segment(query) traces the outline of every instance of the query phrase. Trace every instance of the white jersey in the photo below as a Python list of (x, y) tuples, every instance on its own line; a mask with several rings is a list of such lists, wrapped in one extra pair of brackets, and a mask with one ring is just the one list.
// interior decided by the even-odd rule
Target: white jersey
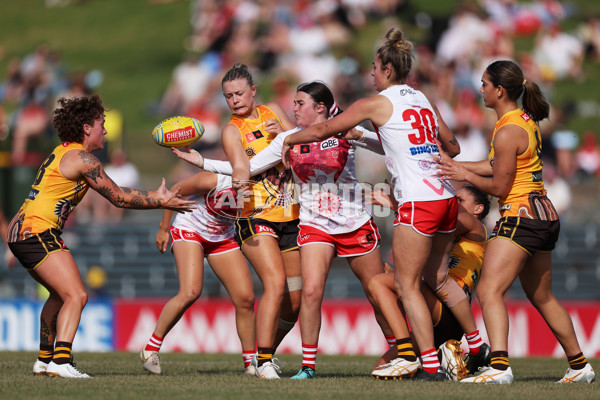
[[(356, 127), (364, 132), (360, 141), (350, 141), (334, 138), (330, 138), (323, 141), (297, 145), (290, 152), (292, 169), (296, 185), (296, 193), (300, 207), (300, 224), (312, 226), (330, 234), (340, 234), (354, 231), (371, 219), (371, 215), (364, 203), (361, 187), (355, 176), (355, 146), (382, 149), (375, 134), (361, 128)], [(295, 129), (280, 134), (263, 150), (250, 160), (250, 174), (253, 175), (262, 171), (281, 161), (281, 154), (285, 138), (300, 129)], [(231, 166), (226, 162), (204, 159), (204, 170), (231, 174)]]
[(392, 176), (392, 186), (394, 190), (394, 196), (400, 205), (410, 201), (431, 201), (451, 198), (456, 194), (451, 182), (443, 181), (437, 177), (437, 164), (432, 157), (440, 155), (435, 141), (438, 135), (438, 124), (437, 117), (433, 108), (423, 93), (406, 85), (394, 85), (378, 93), (389, 99), (393, 106), (392, 116), (384, 125), (376, 128), (386, 155), (386, 165)]
[(232, 184), (231, 177), (223, 175), (218, 175), (218, 182), (216, 188), (209, 193), (195, 198), (197, 206), (192, 212), (186, 213), (177, 213), (177, 214), (171, 226), (183, 230), (195, 232), (208, 241), (215, 242), (226, 240), (233, 237), (235, 232), (234, 227), (234, 219), (221, 215), (211, 207), (207, 206), (207, 201), (210, 203), (212, 195), (219, 192), (221, 190), (231, 188)]

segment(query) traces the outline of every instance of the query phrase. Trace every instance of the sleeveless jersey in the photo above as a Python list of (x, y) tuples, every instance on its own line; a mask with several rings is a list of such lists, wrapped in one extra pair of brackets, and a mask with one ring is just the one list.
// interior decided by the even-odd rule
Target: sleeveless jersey
[(439, 155), (435, 140), (438, 134), (438, 126), (437, 117), (433, 108), (423, 93), (406, 85), (394, 85), (378, 93), (389, 99), (393, 106), (393, 112), (390, 118), (384, 125), (375, 127), (386, 155), (386, 165), (392, 176), (392, 186), (394, 190), (394, 195), (399, 205), (411, 201), (432, 201), (452, 198), (456, 193), (450, 181), (443, 181), (437, 177), (437, 164), (432, 157)]
[(73, 180), (66, 178), (60, 171), (60, 162), (66, 153), (73, 150), (85, 150), (80, 143), (65, 142), (58, 146), (54, 150), (40, 167), (28, 196), (17, 214), (13, 219), (9, 227), (8, 241), (13, 242), (25, 239), (51, 228), (61, 231), (68, 217), (74, 208), (81, 200), (88, 190), (89, 186), (85, 179)]
[[(252, 178), (255, 183), (249, 186), (250, 196), (244, 202), (241, 217), (261, 218), (273, 222), (287, 222), (298, 218), (298, 205), (294, 199), (292, 173), (284, 168), (283, 164), (279, 163), (278, 165)], [(263, 104), (257, 107), (258, 119), (250, 119), (232, 115), (229, 123), (237, 127), (241, 135), (242, 144), (248, 157), (251, 159), (266, 147), (278, 135), (265, 132), (264, 127), (269, 119), (280, 120), (275, 113)]]
[(217, 193), (224, 189), (231, 188), (232, 182), (230, 176), (218, 175), (218, 182), (216, 188), (208, 194), (194, 198), (197, 202), (197, 206), (191, 213), (178, 213), (173, 221), (172, 226), (179, 229), (198, 233), (202, 238), (212, 242), (219, 242), (233, 237), (235, 232), (234, 229), (234, 218), (225, 216), (216, 209), (210, 206), (212, 198)]
[[(508, 125), (516, 125), (522, 128), (528, 136), (528, 146), (524, 153), (517, 156), (515, 176), (510, 190), (507, 196), (499, 199), (499, 208), (502, 216), (524, 216), (532, 219), (537, 213), (536, 207), (541, 206), (545, 209), (554, 210), (553, 206), (548, 207), (531, 200), (545, 195), (544, 183), (542, 177), (541, 141), (541, 137), (538, 125), (533, 121), (529, 115), (522, 110), (518, 108), (503, 115), (496, 124), (493, 134), (488, 158), (493, 165), (494, 154), (495, 156), (494, 141), (497, 131), (502, 127)], [(544, 196), (540, 202), (550, 202)]]
[(481, 271), (484, 251), (488, 240), (482, 242), (478, 242), (467, 239), (463, 237), (458, 237), (454, 243), (450, 256), (448, 273), (465, 291), (471, 297), (479, 279)]

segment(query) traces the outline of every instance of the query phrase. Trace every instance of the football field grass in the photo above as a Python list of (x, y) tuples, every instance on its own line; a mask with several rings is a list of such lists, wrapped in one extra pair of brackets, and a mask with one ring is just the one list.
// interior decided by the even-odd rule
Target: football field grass
[[(282, 373), (282, 380), (267, 381), (243, 375), (240, 354), (195, 354), (167, 353), (162, 356), (163, 376), (150, 375), (142, 367), (136, 353), (76, 353), (77, 368), (92, 375), (94, 379), (76, 380), (32, 376), (31, 369), (37, 354), (32, 352), (0, 352), (0, 399), (86, 399), (166, 399), (276, 399), (280, 400), (309, 399), (393, 399), (405, 398), (450, 400), (455, 399), (531, 399), (536, 400), (565, 399), (600, 399), (600, 386), (597, 381), (591, 384), (558, 385), (554, 382), (562, 377), (568, 365), (564, 359), (535, 358), (510, 359), (516, 379), (512, 385), (473, 385), (449, 382), (377, 381), (369, 376), (377, 356), (318, 356), (317, 378), (306, 381), (293, 381), (288, 378), (300, 368), (301, 355), (281, 355), (280, 358), (286, 366)], [(597, 369), (600, 364), (600, 359), (590, 360)]]

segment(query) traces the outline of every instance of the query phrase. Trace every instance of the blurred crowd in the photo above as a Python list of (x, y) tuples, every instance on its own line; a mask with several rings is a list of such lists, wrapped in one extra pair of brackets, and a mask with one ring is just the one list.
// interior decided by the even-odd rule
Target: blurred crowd
[[(463, 2), (449, 18), (435, 17), (418, 11), (418, 2), (406, 0), (260, 0), (190, 0), (190, 34), (182, 45), (182, 62), (176, 66), (163, 94), (149, 109), (154, 115), (163, 117), (181, 114), (192, 116), (204, 122), (206, 131), (199, 145), (213, 157), (221, 156), (220, 131), (230, 114), (221, 93), (220, 81), (225, 71), (238, 61), (250, 66), (259, 88), (260, 102), (277, 101), (291, 117), (295, 88), (298, 83), (320, 79), (331, 87), (342, 109), (358, 98), (373, 94), (371, 72), (372, 48), (360, 45), (366, 42), (371, 46), (373, 37), (382, 36), (389, 27), (396, 26), (408, 16), (412, 19), (407, 35), (416, 45), (416, 55), (411, 82), (434, 99), (443, 116), (460, 141), (462, 149), (461, 160), (480, 160), (487, 156), (489, 139), (495, 119), (482, 105), (479, 93), (481, 71), (494, 59), (511, 58), (521, 65), (527, 78), (539, 84), (553, 106), (550, 120), (543, 125), (544, 156), (549, 186), (555, 181), (571, 181), (600, 177), (600, 152), (595, 131), (575, 132), (569, 130), (569, 119), (577, 113), (586, 112), (598, 116), (598, 104), (582, 106), (576, 98), (559, 105), (553, 100), (554, 86), (562, 80), (582, 81), (586, 79), (583, 67), (584, 61), (600, 64), (600, 18), (590, 15), (575, 29), (563, 30), (563, 21), (579, 12), (574, 4), (560, 1), (474, 0)], [(89, 94), (103, 81), (100, 71), (70, 71), (64, 65), (60, 51), (47, 44), (41, 44), (25, 57), (6, 60), (8, 66), (0, 84), (0, 143), (9, 143), (11, 157), (0, 161), (10, 165), (40, 165), (39, 153), (31, 150), (54, 139), (49, 117), (58, 96), (75, 96)], [(372, 163), (373, 154), (362, 154), (358, 157), (359, 177), (372, 183), (386, 175), (383, 163)], [(533, 38), (531, 49), (516, 50), (515, 38), (526, 36)], [(368, 40), (359, 40), (367, 34)]]

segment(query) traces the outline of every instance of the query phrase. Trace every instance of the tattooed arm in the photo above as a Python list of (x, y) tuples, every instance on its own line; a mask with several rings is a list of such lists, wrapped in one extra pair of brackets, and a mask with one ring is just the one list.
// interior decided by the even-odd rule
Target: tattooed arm
[(194, 202), (181, 199), (178, 192), (172, 192), (166, 189), (164, 178), (160, 187), (155, 191), (150, 192), (126, 187), (119, 187), (105, 172), (98, 158), (92, 154), (83, 150), (78, 150), (67, 153), (63, 159), (60, 166), (61, 170), (66, 177), (73, 179), (85, 179), (91, 188), (95, 190), (108, 200), (114, 205), (121, 208), (144, 209), (151, 209), (158, 208), (171, 209), (177, 211), (187, 211), (193, 208)]

